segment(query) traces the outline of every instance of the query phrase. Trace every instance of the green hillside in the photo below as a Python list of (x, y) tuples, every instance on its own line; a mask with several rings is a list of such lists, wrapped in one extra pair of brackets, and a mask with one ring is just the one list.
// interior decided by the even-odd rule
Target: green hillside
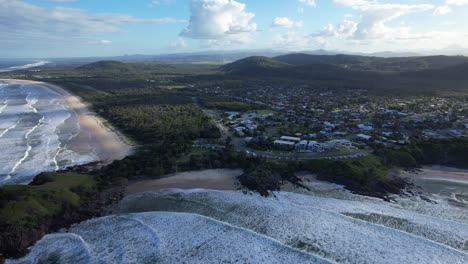
[(312, 55), (299, 53), (280, 56), (273, 58), (277, 61), (293, 65), (303, 65), (320, 63), (323, 64), (330, 64), (358, 70), (391, 72), (424, 70), (429, 69), (440, 69), (458, 65), (468, 63), (468, 57), (460, 56), (437, 56), (415, 57), (404, 57), (386, 58), (349, 55)]

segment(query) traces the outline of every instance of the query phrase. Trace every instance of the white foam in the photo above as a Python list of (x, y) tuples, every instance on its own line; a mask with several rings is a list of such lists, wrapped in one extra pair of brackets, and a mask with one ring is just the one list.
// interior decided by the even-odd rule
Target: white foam
[[(2, 98), (8, 98), (8, 107), (4, 108), (0, 118), (0, 148), (5, 150), (0, 155), (0, 185), (27, 183), (31, 181), (33, 177), (41, 172), (54, 171), (71, 166), (85, 164), (99, 159), (93, 152), (93, 148), (80, 147), (80, 154), (67, 147), (67, 142), (80, 131), (76, 112), (66, 108), (64, 98), (59, 94), (42, 85), (18, 83), (10, 81), (7, 86), (3, 85), (0, 90)], [(66, 126), (64, 132), (60, 131), (60, 126)]]
[(275, 239), (285, 244), (317, 254), (336, 262), (345, 263), (468, 263), (468, 223), (456, 222), (417, 213), (389, 203), (369, 201), (354, 201), (283, 192), (275, 193), (275, 197), (264, 198), (256, 194), (247, 195), (237, 192), (197, 190), (193, 191), (177, 190), (164, 190), (160, 192), (139, 194), (126, 198), (121, 204), (120, 212), (163, 211), (179, 211), (200, 214), (243, 228), (249, 229)]
[(1, 69), (0, 68), (0, 72), (6, 72), (18, 70), (22, 70), (31, 68), (43, 66), (48, 64), (52, 62), (49, 61), (39, 61), (37, 62), (28, 64), (19, 66), (15, 66), (7, 68)]
[[(183, 213), (159, 212), (146, 213), (99, 218), (82, 223), (72, 228), (69, 236), (63, 234), (49, 235), (34, 246), (28, 257), (20, 260), (7, 260), (7, 263), (42, 263), (51, 261), (51, 256), (61, 259), (65, 255), (67, 260), (72, 259), (76, 263), (212, 263), (332, 263), (312, 254), (299, 251), (262, 235), (218, 221), (198, 215)], [(85, 242), (80, 242), (74, 239), (74, 243), (67, 242), (78, 235)], [(90, 257), (85, 257), (84, 244), (88, 250)]]

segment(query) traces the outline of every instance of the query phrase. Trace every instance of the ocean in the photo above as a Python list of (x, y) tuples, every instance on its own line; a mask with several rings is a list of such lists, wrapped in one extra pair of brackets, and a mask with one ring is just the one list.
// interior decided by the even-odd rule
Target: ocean
[(68, 148), (68, 142), (80, 133), (80, 127), (78, 121), (78, 114), (65, 106), (64, 96), (42, 85), (9, 81), (0, 81), (0, 185), (11, 184), (28, 184), (38, 173), (54, 171), (75, 165), (88, 163), (98, 159), (90, 146), (87, 150), (78, 152)]
[(0, 73), (3, 72), (8, 72), (18, 70), (22, 70), (36, 67), (43, 66), (50, 63), (49, 61), (23, 61), (25, 60), (19, 61), (11, 61), (1, 60), (0, 63)]
[(468, 211), (465, 205), (448, 200), (452, 195), (445, 191), (441, 196), (439, 187), (435, 192), (432, 184), (440, 177), (448, 184), (438, 183), (442, 189), (456, 181), (461, 187), (453, 191), (456, 195), (468, 187), (468, 170), (455, 175), (449, 171), (441, 170), (437, 172), (423, 172), (415, 176), (420, 186), (416, 194), (395, 195), (391, 203), (379, 199), (352, 194), (339, 185), (317, 181), (303, 182), (311, 190), (299, 189), (294, 192), (276, 192), (268, 197), (246, 191), (231, 191), (167, 189), (130, 195), (115, 206), (114, 215), (92, 219), (73, 226), (66, 232), (47, 235), (33, 246), (29, 255), (19, 260), (6, 260), (10, 264), (53, 263), (255, 263), (379, 263), (385, 264), (402, 263), (439, 263), (468, 264)]

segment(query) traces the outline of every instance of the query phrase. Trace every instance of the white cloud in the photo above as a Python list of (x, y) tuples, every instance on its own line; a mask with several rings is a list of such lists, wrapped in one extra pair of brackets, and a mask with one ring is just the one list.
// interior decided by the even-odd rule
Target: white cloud
[(80, 0), (43, 0), (41, 1), (49, 2), (64, 3), (74, 2), (78, 2)]
[(434, 9), (433, 5), (421, 4), (380, 4), (372, 1), (360, 0), (334, 0), (335, 3), (345, 6), (350, 7), (359, 13), (360, 17), (360, 21), (354, 21), (347, 18), (335, 28), (331, 25), (327, 26), (324, 30), (314, 35), (329, 36), (331, 36), (356, 40), (361, 41), (370, 41), (374, 40), (381, 41), (389, 41), (397, 39), (401, 40), (406, 38), (411, 39), (421, 36), (417, 34), (411, 34), (410, 28), (405, 26), (389, 26), (388, 24), (398, 18), (414, 13), (428, 11)]
[(421, 4), (417, 5), (395, 4), (368, 4), (355, 8), (361, 12), (361, 21), (358, 23), (357, 28), (353, 35), (354, 38), (359, 39), (391, 38), (396, 36), (392, 34), (398, 33), (402, 31), (406, 31), (406, 29), (401, 27), (390, 27), (386, 24), (400, 17), (413, 13), (428, 11), (434, 8), (432, 5)]
[(453, 10), (449, 7), (451, 6), (444, 5), (446, 6), (441, 6), (436, 8), (433, 13), (434, 15), (439, 16), (448, 14)]
[(246, 5), (234, 0), (191, 0), (191, 16), (189, 24), (180, 34), (182, 36), (195, 39), (215, 40), (219, 42), (219, 40), (229, 40), (235, 42), (248, 40), (250, 33), (257, 31), (257, 25), (250, 21), (254, 18), (255, 14), (246, 11)]
[(468, 0), (447, 0), (445, 1), (446, 5), (452, 5), (459, 6), (468, 5)]
[(188, 47), (188, 45), (184, 39), (182, 38), (178, 38), (176, 41), (171, 44), (171, 48), (179, 49), (183, 49)]
[(303, 3), (309, 6), (314, 7), (316, 6), (316, 4), (315, 0), (299, 0), (300, 3)]
[[(88, 38), (97, 34), (102, 34), (120, 31), (122, 26), (129, 23), (140, 23), (157, 24), (183, 22), (179, 20), (171, 18), (156, 18), (144, 19), (135, 17), (125, 14), (93, 14), (81, 9), (60, 7), (46, 8), (41, 7), (17, 0), (0, 0), (0, 31), (2, 34), (2, 38), (9, 38), (12, 40), (23, 43), (26, 41), (44, 41), (47, 39), (66, 39), (83, 37)], [(0, 47), (2, 46), (0, 41)]]
[(273, 21), (271, 27), (288, 28), (297, 27), (301, 27), (303, 26), (303, 22), (301, 21), (293, 21), (286, 17), (276, 17)]
[(324, 37), (318, 36), (306, 35), (301, 33), (295, 32), (286, 32), (288, 33), (276, 35), (273, 39), (271, 48), (286, 50), (303, 50), (307, 49), (328, 48), (330, 43)]
[(357, 50), (362, 51), (364, 46), (369, 51), (384, 50), (413, 49), (420, 49), (424, 47), (428, 49), (440, 48), (450, 44), (462, 42), (454, 36), (460, 36), (459, 32), (452, 31), (448, 30), (444, 32), (442, 30), (436, 31), (429, 28), (423, 31), (417, 31), (413, 28), (411, 23), (402, 23), (401, 18), (413, 14), (427, 12), (438, 14), (449, 12), (451, 11), (445, 8), (437, 10), (433, 5), (427, 4), (383, 4), (376, 1), (356, 0), (334, 0), (335, 3), (349, 8), (353, 10), (353, 16), (346, 16), (341, 23), (327, 25), (322, 30), (310, 35), (316, 38), (324, 38), (332, 47), (347, 50)]
[(363, 5), (370, 4), (374, 3), (374, 1), (364, 0), (334, 0), (334, 2), (340, 5), (346, 6), (349, 7), (357, 7)]
[(88, 41), (87, 44), (98, 45), (108, 45), (112, 44), (112, 41), (108, 40), (90, 40), (92, 41)]

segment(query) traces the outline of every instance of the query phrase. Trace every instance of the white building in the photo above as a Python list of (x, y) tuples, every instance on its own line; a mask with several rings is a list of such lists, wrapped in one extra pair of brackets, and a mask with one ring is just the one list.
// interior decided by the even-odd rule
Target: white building
[(290, 141), (279, 140), (275, 140), (277, 141), (274, 141), (274, 145), (276, 148), (290, 150), (294, 149), (295, 143)]
[(282, 136), (280, 139), (280, 140), (285, 141), (287, 141), (297, 143), (301, 141), (301, 138), (295, 137), (286, 136)]

